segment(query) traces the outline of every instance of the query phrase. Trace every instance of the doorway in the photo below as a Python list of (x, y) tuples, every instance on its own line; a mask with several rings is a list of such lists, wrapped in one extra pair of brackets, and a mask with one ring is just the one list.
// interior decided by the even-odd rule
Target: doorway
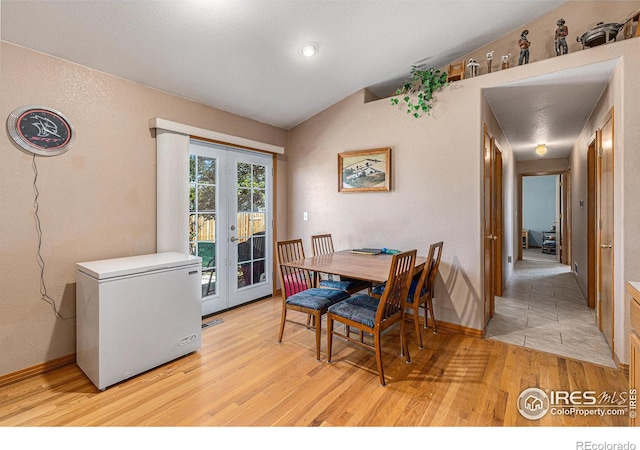
[(272, 266), (273, 180), (273, 161), (270, 155), (193, 139), (190, 143), (189, 236), (189, 253), (202, 257), (202, 315), (205, 316), (271, 295), (273, 288)]
[(526, 241), (523, 245), (522, 259), (534, 258), (559, 261), (562, 248), (561, 244), (563, 235), (561, 224), (561, 186), (559, 174), (551, 174), (547, 175), (523, 175), (521, 179), (521, 205), (522, 231)]
[[(589, 307), (570, 265), (565, 262), (570, 253), (563, 245), (567, 230), (571, 228), (570, 199), (571, 194), (567, 188), (570, 171), (555, 172), (524, 173), (519, 176), (520, 203), (518, 207), (521, 229), (528, 227), (532, 230), (541, 229), (539, 234), (531, 233), (529, 250), (523, 244), (520, 249), (521, 256), (517, 262), (514, 272), (506, 285), (502, 296), (495, 296), (496, 311), (486, 330), (485, 336), (488, 338), (612, 367), (616, 367), (609, 345), (596, 320), (596, 309)], [(542, 252), (545, 241), (550, 241), (551, 231), (555, 231), (555, 253), (549, 245), (546, 252)], [(528, 211), (542, 221), (542, 226), (531, 225), (532, 221), (527, 220)], [(540, 197), (534, 202), (527, 193), (527, 188), (539, 190), (534, 197)], [(547, 215), (541, 202), (546, 203)]]
[[(570, 173), (567, 169), (556, 171), (543, 171), (531, 173), (521, 173), (519, 177), (518, 190), (519, 194), (518, 211), (518, 225), (523, 237), (522, 244), (518, 248), (518, 260), (522, 260), (527, 246), (538, 249), (546, 255), (553, 255), (558, 262), (568, 265), (571, 260), (571, 249), (569, 243), (571, 239), (571, 212), (569, 206), (571, 201), (570, 184)], [(523, 192), (527, 187), (527, 195)], [(523, 217), (527, 214), (527, 220)]]

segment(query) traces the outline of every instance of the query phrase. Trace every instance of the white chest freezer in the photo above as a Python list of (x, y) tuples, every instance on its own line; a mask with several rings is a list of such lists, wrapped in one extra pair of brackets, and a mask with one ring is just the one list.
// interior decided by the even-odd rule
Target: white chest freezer
[(109, 386), (197, 350), (201, 347), (201, 258), (172, 252), (87, 262), (77, 264), (76, 289), (76, 354), (77, 364), (99, 390), (103, 390)]

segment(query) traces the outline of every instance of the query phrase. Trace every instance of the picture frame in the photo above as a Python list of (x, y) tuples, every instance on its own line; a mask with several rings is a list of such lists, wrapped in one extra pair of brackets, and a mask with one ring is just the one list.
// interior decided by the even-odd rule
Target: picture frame
[(388, 147), (374, 149), (344, 152), (338, 154), (338, 192), (363, 192), (390, 191), (391, 181), (391, 148)]

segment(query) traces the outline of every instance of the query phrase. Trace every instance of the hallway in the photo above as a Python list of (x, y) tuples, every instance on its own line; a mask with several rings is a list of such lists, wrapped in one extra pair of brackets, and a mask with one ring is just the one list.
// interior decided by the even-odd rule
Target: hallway
[(555, 256), (542, 254), (540, 249), (523, 250), (523, 260), (516, 263), (514, 273), (505, 288), (502, 297), (496, 297), (496, 311), (487, 328), (486, 338), (522, 346), (615, 368), (609, 347), (595, 322), (595, 311), (586, 306), (586, 302), (569, 267), (556, 262)]

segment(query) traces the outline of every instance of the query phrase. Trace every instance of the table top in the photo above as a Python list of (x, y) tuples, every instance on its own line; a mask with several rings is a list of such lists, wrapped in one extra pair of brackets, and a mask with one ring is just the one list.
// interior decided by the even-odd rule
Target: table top
[[(373, 255), (354, 253), (349, 250), (342, 250), (330, 254), (317, 256), (308, 257), (302, 260), (292, 261), (283, 265), (290, 267), (300, 268), (322, 273), (326, 273), (338, 275), (345, 277), (380, 283), (387, 281), (392, 259), (392, 255), (386, 254), (381, 254)], [(416, 259), (416, 271), (420, 271), (426, 262), (426, 258), (418, 256)]]

